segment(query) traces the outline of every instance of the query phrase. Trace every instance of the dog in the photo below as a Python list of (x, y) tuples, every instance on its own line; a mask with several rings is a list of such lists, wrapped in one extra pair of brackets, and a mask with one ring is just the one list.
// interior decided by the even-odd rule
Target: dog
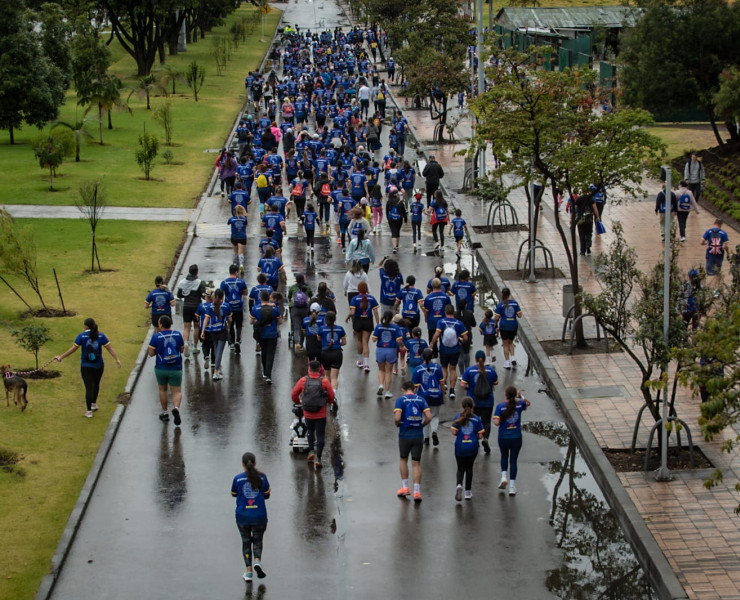
[(14, 405), (21, 405), (21, 412), (25, 411), (28, 404), (27, 395), (27, 382), (23, 378), (12, 373), (9, 365), (1, 365), (0, 369), (2, 372), (6, 395), (6, 407), (9, 407), (9, 402), (11, 391), (13, 394)]

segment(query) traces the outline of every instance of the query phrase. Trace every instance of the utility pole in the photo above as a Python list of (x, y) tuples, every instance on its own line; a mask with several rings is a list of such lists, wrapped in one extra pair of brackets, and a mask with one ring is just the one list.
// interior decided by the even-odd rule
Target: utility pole
[[(485, 81), (484, 66), (482, 58), (483, 56), (483, 0), (477, 0), (476, 50), (478, 59), (478, 67), (477, 74), (478, 78), (477, 93), (478, 97), (485, 92)], [(486, 176), (485, 149), (485, 145), (480, 153), (480, 165), (479, 176), (485, 178)]]

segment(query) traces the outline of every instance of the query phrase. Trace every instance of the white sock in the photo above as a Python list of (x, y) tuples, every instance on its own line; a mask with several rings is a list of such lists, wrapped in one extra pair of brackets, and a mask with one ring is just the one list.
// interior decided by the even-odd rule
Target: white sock
[(233, 255), (232, 264), (238, 264), (239, 259), (237, 254), (235, 254)]
[(408, 479), (402, 479), (402, 488), (408, 488)]
[(502, 474), (501, 479), (503, 480), (507, 479), (507, 471), (503, 471)]
[(414, 493), (420, 492), (420, 484), (416, 483), (414, 483)]
[(369, 365), (369, 357), (363, 357), (363, 363), (365, 367), (368, 367)]

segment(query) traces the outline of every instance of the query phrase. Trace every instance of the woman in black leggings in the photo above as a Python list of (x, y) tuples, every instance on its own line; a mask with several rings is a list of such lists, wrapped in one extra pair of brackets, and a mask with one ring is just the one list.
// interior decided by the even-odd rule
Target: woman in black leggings
[(478, 453), (479, 439), (484, 435), (484, 427), (479, 417), (474, 414), (474, 402), (469, 396), (462, 400), (462, 412), (457, 415), (453, 421), (451, 431), (456, 438), (455, 443), (455, 455), (457, 463), (457, 483), (455, 497), (456, 501), (461, 501), (463, 496), (463, 479), (465, 482), (465, 500), (472, 500), (472, 480), (474, 463)]

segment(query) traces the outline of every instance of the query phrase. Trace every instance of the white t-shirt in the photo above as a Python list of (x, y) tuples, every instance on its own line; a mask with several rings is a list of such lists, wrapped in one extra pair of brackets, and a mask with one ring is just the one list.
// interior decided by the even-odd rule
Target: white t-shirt
[(358, 99), (363, 100), (368, 100), (369, 102), (370, 96), (370, 89), (368, 86), (364, 85), (359, 88), (358, 93)]

